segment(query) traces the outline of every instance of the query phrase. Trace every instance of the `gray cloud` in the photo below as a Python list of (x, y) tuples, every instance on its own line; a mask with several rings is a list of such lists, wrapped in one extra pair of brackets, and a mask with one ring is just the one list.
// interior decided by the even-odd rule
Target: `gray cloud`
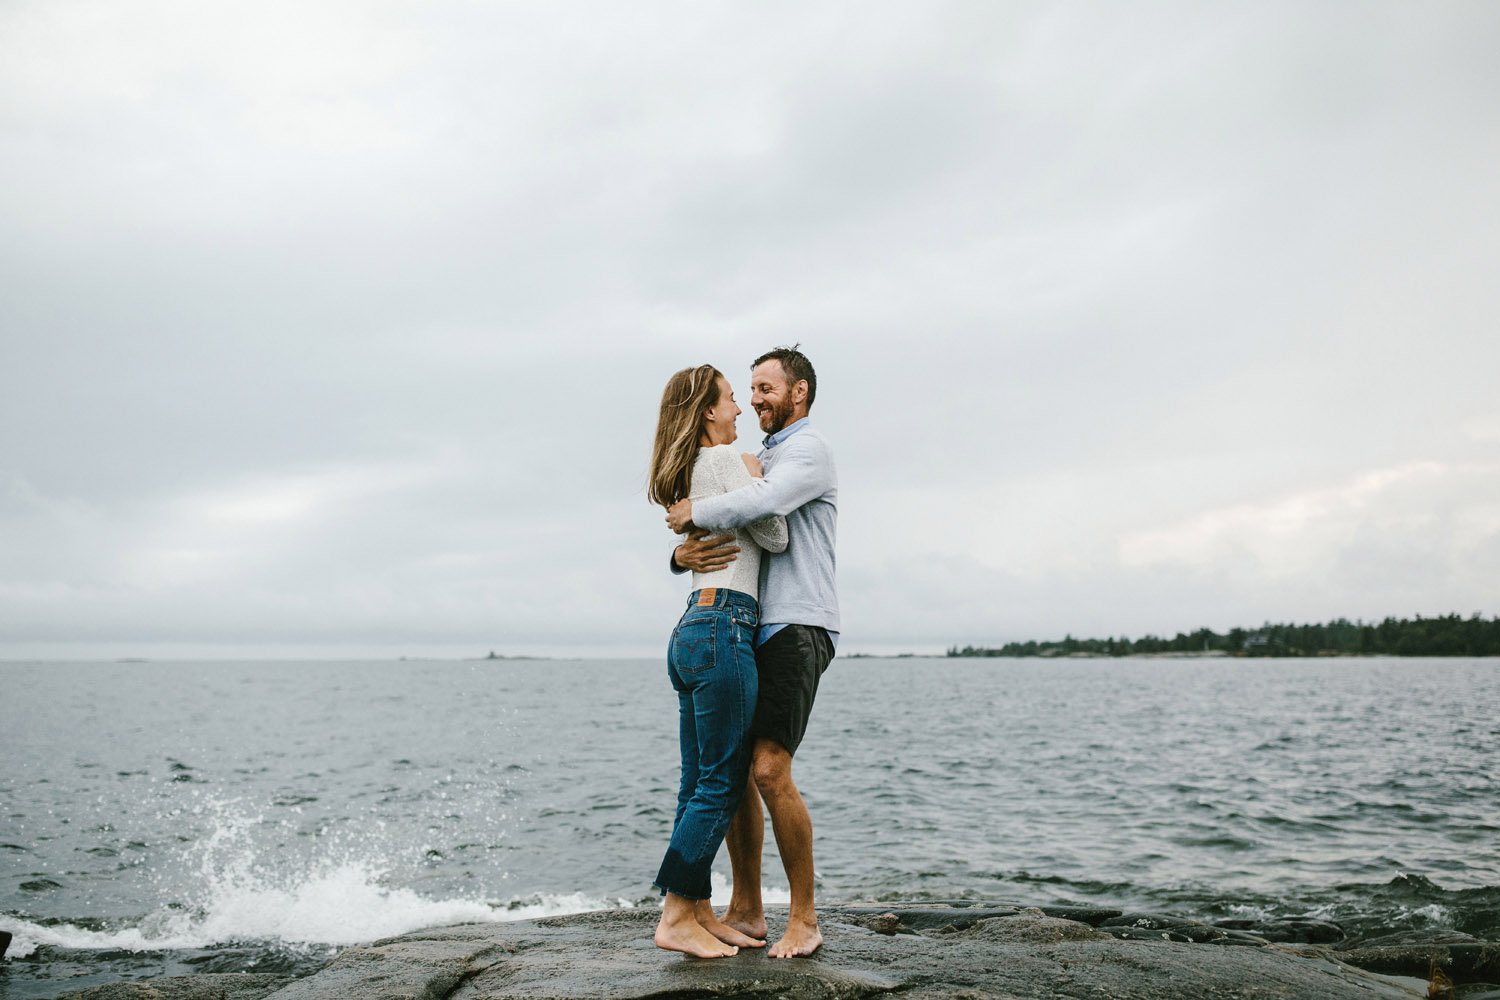
[[(745, 365), (769, 344), (802, 340), (823, 376), (816, 418), (836, 443), (843, 486), (840, 565), (849, 649), (920, 648), (1064, 633), (1127, 633), (1349, 615), (1500, 609), (1500, 524), (1494, 516), (1496, 235), (1500, 230), (1500, 115), (1492, 99), (1500, 15), (1482, 5), (1238, 6), (877, 5), (413, 6), (158, 4), (122, 8), (15, 4), (0, 16), (0, 552), (0, 656), (55, 650), (209, 649), (655, 651), (683, 585), (660, 570), (670, 541), (641, 494), (656, 399), (673, 369), (709, 360), (745, 387)], [(610, 595), (581, 615), (579, 594)]]

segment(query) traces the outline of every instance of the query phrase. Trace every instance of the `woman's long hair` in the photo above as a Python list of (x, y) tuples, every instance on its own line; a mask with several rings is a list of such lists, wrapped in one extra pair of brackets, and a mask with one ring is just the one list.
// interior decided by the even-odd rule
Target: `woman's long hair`
[(698, 453), (706, 411), (718, 403), (720, 372), (711, 365), (706, 364), (676, 372), (669, 380), (663, 394), (652, 453), (647, 494), (651, 503), (668, 507), (689, 495), (692, 468)]

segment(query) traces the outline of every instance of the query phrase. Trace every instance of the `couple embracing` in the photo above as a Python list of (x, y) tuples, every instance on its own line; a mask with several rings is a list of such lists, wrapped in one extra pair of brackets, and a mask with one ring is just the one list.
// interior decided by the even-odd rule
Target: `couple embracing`
[[(680, 701), (681, 780), (671, 840), (654, 883), (666, 896), (654, 943), (701, 958), (732, 956), (741, 947), (764, 947), (768, 931), (761, 898), (761, 857), (767, 811), (790, 886), (791, 905), (785, 934), (768, 950), (773, 957), (809, 956), (823, 943), (814, 907), (811, 821), (791, 774), (792, 761), (806, 728), (821, 675), (832, 660), (840, 626), (834, 578), (837, 484), (829, 446), (807, 420), (816, 392), (816, 375), (808, 359), (794, 347), (770, 350), (752, 364), (751, 404), (767, 437), (757, 458), (733, 449), (739, 410), (729, 381), (709, 364), (679, 371), (664, 391), (651, 463), (648, 499), (667, 508), (668, 526), (687, 537), (672, 553), (672, 570), (693, 573), (693, 589), (668, 646), (668, 675)], [(710, 866), (727, 834), (733, 881), (731, 905), (720, 920), (710, 905)]]

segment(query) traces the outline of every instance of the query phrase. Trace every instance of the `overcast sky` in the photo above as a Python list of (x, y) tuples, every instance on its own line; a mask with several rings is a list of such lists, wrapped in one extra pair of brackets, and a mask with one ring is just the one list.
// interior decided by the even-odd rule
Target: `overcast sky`
[(840, 478), (839, 578), (846, 652), (939, 651), (947, 645), (1455, 611), (1500, 614), (1500, 5), (1489, 3), (376, 3), (8, 2), (0, 6), (0, 656), (659, 654), (688, 586), (664, 571), (671, 538), (643, 491), (656, 405), (672, 371), (708, 361), (728, 373), (744, 406), (740, 445), (756, 447), (747, 365), (767, 347), (800, 341), (821, 379), (813, 418), (833, 444)]

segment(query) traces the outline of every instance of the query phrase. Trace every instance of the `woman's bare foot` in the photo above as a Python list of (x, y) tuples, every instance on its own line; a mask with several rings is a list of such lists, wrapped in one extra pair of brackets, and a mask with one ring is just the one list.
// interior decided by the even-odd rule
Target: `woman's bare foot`
[(810, 956), (823, 944), (823, 939), (816, 921), (810, 923), (800, 920), (789, 921), (786, 933), (782, 937), (768, 952), (771, 957), (784, 958)]
[(738, 948), (720, 941), (693, 919), (684, 922), (670, 923), (664, 918), (659, 923), (654, 936), (654, 942), (658, 948), (685, 953), (696, 958), (710, 958), (729, 957), (737, 954)]
[(694, 912), (695, 917), (700, 925), (721, 942), (743, 948), (762, 948), (767, 943), (762, 939), (756, 939), (716, 917), (710, 903), (706, 900), (697, 902)]
[(662, 916), (655, 931), (654, 942), (658, 948), (680, 952), (699, 958), (711, 958), (728, 957), (737, 954), (738, 948), (720, 941), (699, 923), (695, 915), (696, 902), (669, 892), (664, 899)]
[(768, 934), (768, 928), (763, 912), (752, 917), (748, 915), (737, 913), (732, 904), (725, 914), (722, 923), (751, 938), (764, 941)]

